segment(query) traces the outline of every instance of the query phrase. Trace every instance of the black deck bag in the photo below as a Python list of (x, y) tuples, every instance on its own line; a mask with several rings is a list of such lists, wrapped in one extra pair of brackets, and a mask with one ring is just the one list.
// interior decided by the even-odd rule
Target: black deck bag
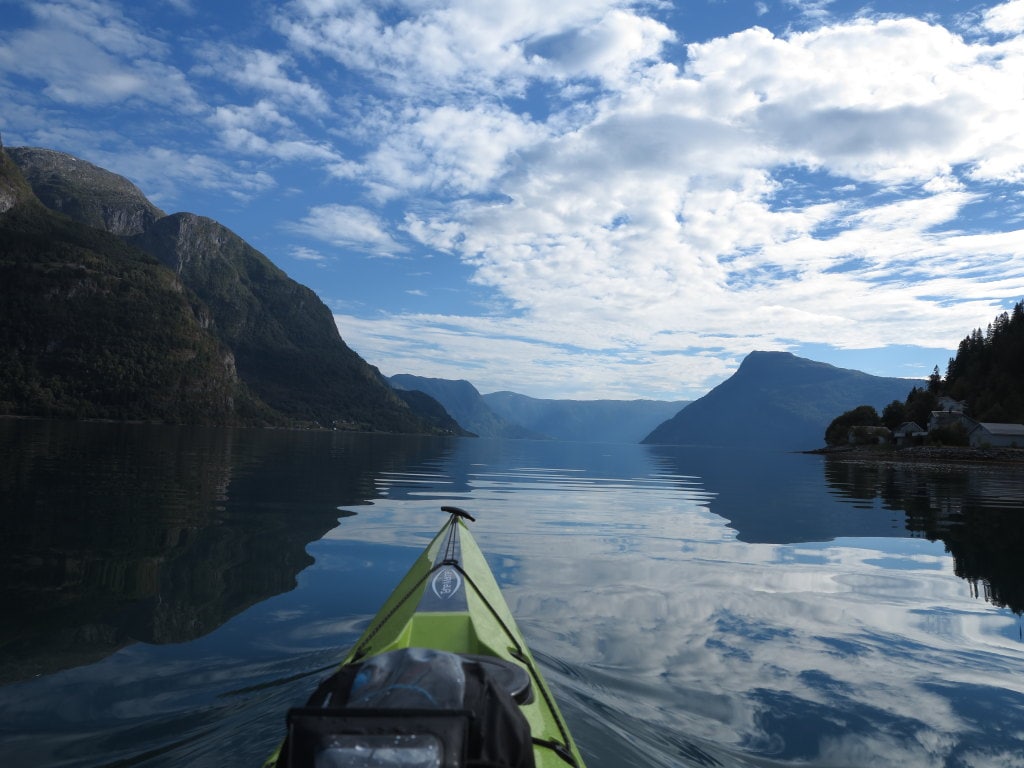
[(415, 648), (397, 650), (343, 667), (319, 686), (304, 707), (289, 711), (287, 736), (278, 765), (289, 768), (535, 768), (530, 729), (518, 705), (531, 699), (529, 676), (520, 666), (488, 657), (462, 656), (432, 649)]

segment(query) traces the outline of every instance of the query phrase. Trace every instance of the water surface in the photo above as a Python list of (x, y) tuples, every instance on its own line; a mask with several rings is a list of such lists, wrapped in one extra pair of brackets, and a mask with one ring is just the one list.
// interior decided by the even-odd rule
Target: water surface
[(326, 668), (338, 660), (443, 521), (440, 504), (458, 504), (476, 513), (475, 533), (568, 719), (589, 766), (918, 766), (1011, 766), (1024, 752), (1024, 650), (1021, 635), (1024, 477), (1018, 468), (929, 468), (830, 463), (817, 456), (634, 446), (0, 421), (0, 554), (5, 622), (0, 630), (0, 764), (16, 766), (215, 766), (256, 764), (280, 739), (285, 709), (304, 700)]

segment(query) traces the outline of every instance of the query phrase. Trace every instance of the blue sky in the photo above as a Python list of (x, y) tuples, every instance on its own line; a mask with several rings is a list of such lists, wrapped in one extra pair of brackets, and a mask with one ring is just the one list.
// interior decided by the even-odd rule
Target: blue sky
[(751, 350), (780, 350), (880, 375), (922, 377), (944, 365), (961, 339), (1024, 296), (1024, 0), (996, 3), (961, 0), (855, 2), (819, 0), (628, 2), (612, 0), (308, 0), (244, 3), (0, 0), (0, 130), (4, 143), (61, 149), (129, 177), (163, 210), (199, 212), (227, 225), (325, 300), (348, 344), (383, 372), (470, 379), (482, 392), (509, 389), (538, 397), (691, 399), (728, 377)]

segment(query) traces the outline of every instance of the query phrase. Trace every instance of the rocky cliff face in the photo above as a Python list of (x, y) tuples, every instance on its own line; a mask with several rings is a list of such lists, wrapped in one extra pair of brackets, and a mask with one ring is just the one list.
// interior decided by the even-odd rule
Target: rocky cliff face
[(414, 416), (407, 405), (393, 393), (376, 371), (346, 345), (340, 336), (329, 309), (312, 290), (292, 280), (262, 254), (229, 229), (211, 219), (190, 213), (177, 213), (161, 219), (130, 241), (176, 272), (210, 309), (213, 332), (233, 351), (240, 376), (263, 401), (282, 412), (328, 426), (391, 431), (436, 431)]
[[(145, 235), (136, 239), (140, 244), (144, 244), (167, 266), (180, 275), (185, 272), (194, 276), (207, 276), (217, 261), (224, 262), (220, 257), (226, 249), (241, 249), (244, 241), (228, 229), (209, 218), (186, 212), (172, 214), (147, 229)], [(280, 271), (271, 264), (273, 270)]]
[(122, 236), (138, 234), (166, 214), (151, 203), (137, 187), (125, 178), (73, 156), (50, 149), (20, 147), (7, 150), (42, 203), (52, 210), (63, 212), (79, 222)]

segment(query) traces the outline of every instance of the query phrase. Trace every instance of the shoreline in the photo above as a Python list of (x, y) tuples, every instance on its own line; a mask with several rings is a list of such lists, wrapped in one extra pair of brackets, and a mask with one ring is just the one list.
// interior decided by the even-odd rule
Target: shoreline
[(806, 454), (821, 455), (829, 459), (852, 461), (867, 461), (881, 463), (945, 463), (994, 465), (992, 464), (1024, 465), (1024, 449), (1003, 447), (927, 446), (909, 446), (905, 447), (883, 446), (838, 446), (802, 451)]

